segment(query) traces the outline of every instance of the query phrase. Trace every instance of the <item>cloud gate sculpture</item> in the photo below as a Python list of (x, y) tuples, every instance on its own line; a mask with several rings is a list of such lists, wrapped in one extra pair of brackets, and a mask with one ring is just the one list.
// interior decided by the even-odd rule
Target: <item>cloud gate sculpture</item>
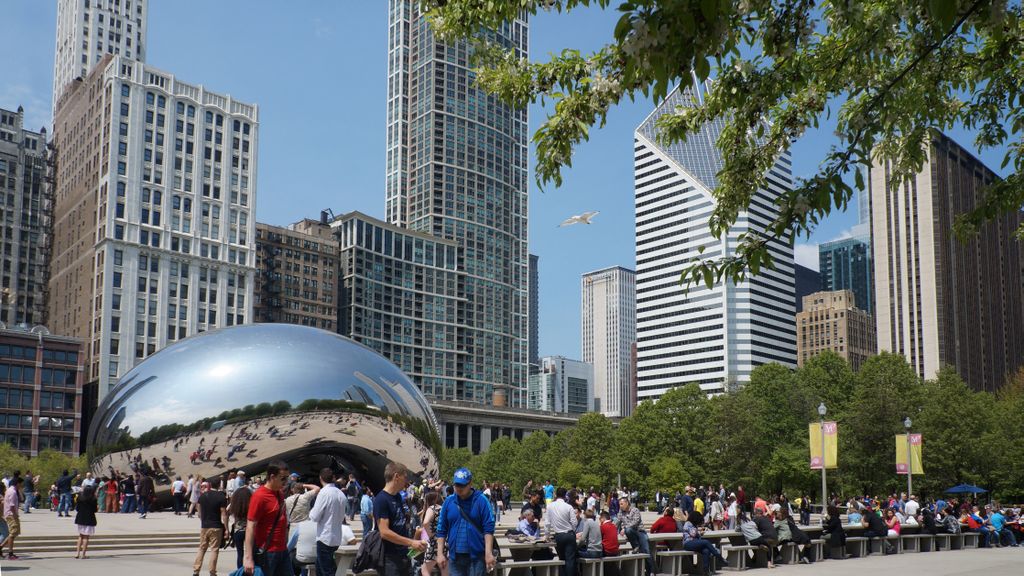
[(153, 474), (161, 501), (169, 501), (170, 485), (176, 476), (198, 475), (213, 479), (239, 468), (250, 476), (263, 474), (269, 460), (284, 459), (293, 470), (312, 477), (320, 468), (329, 466), (340, 472), (352, 473), (376, 488), (382, 487), (383, 468), (390, 459), (405, 464), (415, 475), (437, 476), (440, 443), (435, 416), (419, 390), (397, 367), (375, 351), (342, 336), (319, 329), (289, 324), (256, 324), (221, 329), (193, 336), (167, 347), (139, 364), (122, 378), (100, 405), (88, 434), (92, 470), (97, 476), (133, 472)]

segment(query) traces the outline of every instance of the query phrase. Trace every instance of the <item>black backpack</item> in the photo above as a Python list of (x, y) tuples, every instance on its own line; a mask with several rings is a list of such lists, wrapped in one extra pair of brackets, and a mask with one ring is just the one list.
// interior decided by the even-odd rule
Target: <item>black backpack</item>
[(381, 536), (379, 531), (375, 529), (364, 535), (351, 568), (352, 572), (359, 573), (368, 570), (373, 570), (380, 574), (384, 574), (384, 548)]

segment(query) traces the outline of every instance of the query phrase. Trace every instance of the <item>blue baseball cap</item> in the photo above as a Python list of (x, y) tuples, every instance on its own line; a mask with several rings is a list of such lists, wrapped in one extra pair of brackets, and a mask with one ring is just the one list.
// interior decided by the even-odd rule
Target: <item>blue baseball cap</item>
[(465, 485), (470, 483), (472, 479), (472, 473), (467, 468), (463, 467), (455, 471), (453, 478), (453, 484), (460, 485)]

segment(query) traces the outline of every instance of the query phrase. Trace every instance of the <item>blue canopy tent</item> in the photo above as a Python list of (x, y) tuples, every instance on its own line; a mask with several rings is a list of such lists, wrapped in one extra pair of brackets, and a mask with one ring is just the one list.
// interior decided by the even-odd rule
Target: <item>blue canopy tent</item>
[(945, 491), (947, 493), (961, 494), (965, 493), (974, 494), (984, 493), (989, 492), (982, 488), (972, 485), (968, 484), (961, 484), (950, 488)]

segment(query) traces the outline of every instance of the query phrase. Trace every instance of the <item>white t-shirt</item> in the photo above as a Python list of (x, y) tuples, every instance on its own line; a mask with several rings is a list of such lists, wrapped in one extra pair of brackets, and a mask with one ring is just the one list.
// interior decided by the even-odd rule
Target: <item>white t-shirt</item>
[(906, 513), (910, 516), (915, 516), (918, 512), (920, 507), (919, 503), (915, 500), (908, 500), (905, 505), (905, 509)]
[(176, 480), (172, 485), (172, 493), (175, 494), (180, 493), (184, 493), (185, 489), (185, 483), (181, 480)]

